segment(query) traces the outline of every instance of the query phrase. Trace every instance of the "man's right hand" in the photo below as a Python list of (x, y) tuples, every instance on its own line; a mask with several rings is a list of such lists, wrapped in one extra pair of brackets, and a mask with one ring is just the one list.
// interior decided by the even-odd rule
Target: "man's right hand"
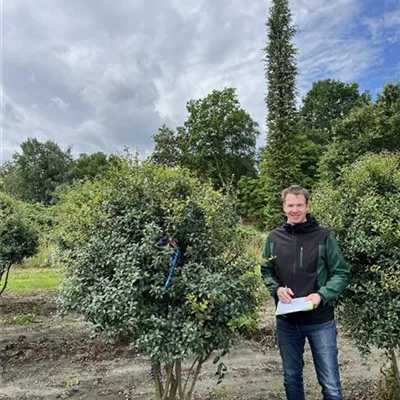
[(293, 294), (294, 295), (293, 291), (289, 288), (285, 287), (279, 287), (277, 291), (277, 295), (279, 300), (283, 303), (291, 303), (292, 299)]

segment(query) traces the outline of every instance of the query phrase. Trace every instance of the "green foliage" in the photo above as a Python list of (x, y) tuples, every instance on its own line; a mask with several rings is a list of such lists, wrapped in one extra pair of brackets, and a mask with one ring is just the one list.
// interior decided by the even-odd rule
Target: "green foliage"
[(99, 175), (105, 172), (108, 167), (109, 161), (105, 153), (99, 152), (94, 153), (90, 154), (81, 153), (78, 158), (74, 161), (72, 166), (68, 174), (68, 181), (77, 180), (84, 180), (88, 179), (91, 180), (95, 178)]
[(189, 116), (182, 127), (178, 128), (178, 140), (182, 149), (182, 164), (197, 173), (200, 177), (211, 178), (216, 188), (226, 187), (231, 180), (237, 183), (242, 175), (255, 176), (255, 171), (254, 167), (256, 139), (259, 134), (257, 123), (253, 121), (248, 113), (242, 109), (233, 88), (226, 88), (221, 91), (215, 90), (203, 99), (189, 101), (187, 105)]
[(57, 245), (53, 243), (54, 244), (46, 244), (40, 243), (40, 233), (39, 236), (39, 245), (36, 253), (32, 256), (23, 259), (19, 266), (24, 269), (41, 268), (50, 268), (54, 269), (63, 268), (61, 263), (60, 263)]
[(266, 98), (266, 102), (268, 110), (267, 124), (268, 128), (267, 145), (265, 149), (263, 162), (260, 167), (262, 178), (265, 183), (265, 197), (266, 205), (264, 212), (267, 225), (270, 229), (280, 223), (282, 219), (282, 209), (280, 193), (283, 189), (295, 183), (299, 183), (300, 171), (297, 153), (297, 138), (296, 83), (297, 74), (296, 57), (297, 51), (292, 41), (296, 33), (295, 29), (291, 24), (291, 14), (288, 0), (273, 0), (267, 24), (268, 30), (268, 44), (264, 50), (267, 64), (266, 69), (266, 76), (268, 83), (268, 92)]
[[(312, 140), (305, 133), (299, 133), (297, 140), (297, 149), (299, 160), (300, 168), (301, 172), (299, 176), (302, 186), (307, 188), (311, 190), (316, 186), (318, 182), (319, 176), (318, 164), (322, 154), (323, 150), (320, 145), (319, 145)], [(303, 132), (300, 127), (298, 132)], [(299, 126), (301, 127), (301, 122)]]
[(238, 212), (245, 217), (252, 218), (258, 221), (262, 221), (263, 216), (262, 212), (265, 205), (265, 198), (263, 181), (258, 177), (254, 178), (246, 176), (242, 176), (238, 184)]
[(321, 161), (321, 177), (325, 180), (336, 183), (340, 182), (341, 176), (341, 170), (344, 166), (349, 165), (355, 161), (361, 156), (367, 153), (378, 153), (385, 150), (392, 151), (400, 151), (400, 143), (398, 139), (400, 133), (400, 81), (396, 85), (390, 84), (386, 85), (382, 93), (378, 97), (375, 103), (358, 108), (353, 109), (346, 118), (336, 124), (333, 132), (334, 138), (332, 142), (328, 145), (327, 150)]
[(394, 155), (386, 154), (365, 156), (353, 165), (344, 169), (341, 182), (337, 187), (327, 186), (314, 195), (313, 212), (321, 222), (333, 228), (342, 248), (345, 257), (351, 265), (352, 281), (343, 296), (341, 318), (355, 338), (360, 348), (366, 350), (372, 345), (385, 349), (400, 348), (400, 235), (400, 153)]
[(40, 244), (46, 246), (53, 241), (52, 233), (56, 222), (57, 207), (51, 206), (41, 203), (25, 203), (21, 202), (19, 205), (21, 213), (21, 216), (26, 223), (33, 229), (38, 232), (39, 236)]
[(248, 225), (242, 225), (238, 227), (238, 233), (243, 250), (252, 258), (261, 262), (261, 256), (265, 242), (266, 237), (265, 232), (259, 230), (256, 226)]
[(159, 130), (157, 134), (153, 136), (155, 143), (155, 147), (153, 153), (151, 157), (151, 162), (157, 165), (165, 166), (170, 167), (176, 167), (181, 163), (182, 151), (179, 145), (177, 136), (175, 132), (164, 124)]
[(61, 268), (57, 252), (57, 239), (55, 235), (57, 228), (56, 224), (58, 219), (57, 215), (58, 207), (53, 205), (52, 206), (41, 203), (20, 203), (21, 217), (26, 224), (38, 233), (38, 248), (34, 255), (24, 258), (20, 265), (23, 268)]
[(203, 99), (190, 100), (186, 106), (189, 116), (182, 126), (178, 127), (176, 133), (164, 125), (154, 137), (156, 147), (151, 159), (154, 164), (172, 167), (180, 165), (193, 171), (203, 180), (211, 180), (215, 188), (225, 188), (232, 182), (236, 185), (242, 176), (255, 176), (256, 172), (254, 167), (255, 161), (256, 139), (259, 134), (257, 123), (253, 121), (249, 114), (241, 107), (234, 88), (226, 88), (221, 91), (215, 90)]
[(12, 160), (4, 165), (1, 171), (1, 177), (3, 181), (3, 190), (20, 200), (33, 203), (36, 202), (51, 203), (54, 201), (53, 194), (57, 186), (68, 180), (68, 173), (72, 165), (72, 159), (70, 149), (64, 151), (53, 141), (40, 142), (35, 138), (29, 138), (21, 144), (22, 153), (14, 153)]
[[(0, 294), (5, 290), (7, 284), (8, 272), (11, 265), (19, 263), (26, 257), (33, 255), (36, 252), (38, 243), (38, 234), (23, 221), (20, 210), (16, 201), (4, 193), (0, 193), (0, 280), (2, 287)], [(4, 282), (2, 279), (4, 274)]]
[(362, 94), (359, 93), (359, 87), (357, 83), (345, 83), (337, 80), (329, 79), (325, 79), (313, 83), (312, 88), (305, 96), (299, 112), (299, 121), (298, 130), (300, 134), (299, 139), (299, 148), (298, 152), (302, 174), (307, 178), (304, 183), (305, 187), (311, 188), (315, 186), (319, 178), (318, 166), (321, 158), (325, 152), (327, 146), (332, 140), (334, 126), (348, 115), (353, 108), (362, 106), (370, 103), (370, 94), (366, 92)]
[(361, 95), (359, 92), (359, 85), (356, 83), (345, 83), (338, 80), (328, 79), (313, 82), (312, 88), (306, 95), (303, 100), (303, 104), (300, 111), (300, 114), (304, 129), (308, 133), (308, 137), (315, 143), (319, 145), (325, 146), (331, 141), (333, 127), (336, 122), (346, 117), (354, 107), (366, 105), (370, 103), (370, 96), (368, 92)]
[(110, 175), (114, 176), (119, 167), (119, 162), (114, 161), (113, 165), (103, 179), (85, 182), (84, 184), (77, 182), (68, 187), (61, 187), (57, 192), (57, 196), (60, 200), (55, 207), (56, 211), (55, 220), (54, 236), (58, 238), (59, 245), (65, 250), (77, 246), (84, 245), (88, 239), (90, 232), (99, 216), (103, 211), (101, 205), (104, 200), (107, 190), (113, 185), (112, 178), (108, 179)]
[[(257, 307), (257, 290), (261, 279), (254, 271), (255, 260), (243, 254), (237, 217), (234, 212), (233, 203), (229, 197), (213, 190), (209, 184), (203, 184), (184, 169), (178, 168), (173, 170), (139, 163), (126, 158), (102, 180), (79, 187), (61, 197), (65, 212), (75, 217), (65, 220), (62, 227), (64, 247), (68, 248), (69, 271), (61, 292), (64, 307), (80, 310), (96, 331), (101, 332), (111, 338), (123, 337), (134, 343), (137, 350), (149, 355), (155, 371), (162, 362), (172, 380), (163, 390), (176, 392), (173, 367), (191, 355), (195, 356), (199, 368), (215, 349), (229, 349), (238, 331), (245, 331), (251, 324), (251, 318)], [(174, 251), (170, 246), (161, 247), (156, 244), (162, 236), (176, 239), (184, 255), (178, 262), (167, 289), (163, 290), (169, 273)], [(156, 379), (157, 392), (160, 396), (162, 383)]]

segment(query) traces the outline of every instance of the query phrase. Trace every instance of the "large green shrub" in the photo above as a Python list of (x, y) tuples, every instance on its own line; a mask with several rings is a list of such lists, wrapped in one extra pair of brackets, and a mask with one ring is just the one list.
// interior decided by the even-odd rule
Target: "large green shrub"
[[(254, 272), (255, 262), (243, 253), (239, 239), (243, 233), (238, 230), (238, 222), (230, 198), (212, 189), (210, 185), (202, 184), (183, 169), (170, 170), (166, 168), (138, 164), (126, 157), (101, 181), (87, 184), (61, 196), (62, 207), (66, 216), (61, 231), (64, 248), (69, 249), (70, 270), (61, 290), (63, 306), (81, 311), (97, 332), (101, 332), (111, 338), (122, 337), (134, 344), (137, 350), (149, 355), (154, 374), (157, 399), (190, 399), (202, 365), (214, 350), (228, 351), (238, 331), (244, 331), (254, 326), (260, 277)], [(179, 257), (175, 270), (171, 274), (171, 264), (176, 251), (170, 246), (157, 244), (162, 237), (177, 241), (183, 256)], [(195, 361), (189, 373), (183, 374), (181, 363), (192, 355)], [(163, 370), (166, 375), (162, 381), (161, 374)], [(170, 272), (172, 277), (167, 285)]]
[(400, 153), (392, 154), (368, 155), (344, 170), (339, 187), (326, 187), (314, 196), (313, 211), (321, 222), (333, 228), (343, 250), (345, 258), (351, 263), (352, 280), (343, 297), (341, 317), (362, 350), (368, 350), (370, 344), (382, 349), (390, 350), (393, 356), (395, 350), (400, 348)]
[(0, 295), (6, 289), (9, 270), (12, 264), (20, 263), (24, 258), (32, 255), (36, 252), (38, 244), (38, 237), (37, 232), (33, 229), (23, 220), (21, 210), (19, 204), (9, 196), (0, 192), (0, 284)]

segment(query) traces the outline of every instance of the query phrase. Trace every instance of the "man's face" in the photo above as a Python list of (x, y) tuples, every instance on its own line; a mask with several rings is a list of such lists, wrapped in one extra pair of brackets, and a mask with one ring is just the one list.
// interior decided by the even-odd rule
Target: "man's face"
[(283, 205), (283, 209), (287, 218), (287, 222), (293, 225), (296, 224), (302, 223), (306, 221), (306, 215), (308, 211), (308, 206), (305, 199), (304, 195), (287, 194)]

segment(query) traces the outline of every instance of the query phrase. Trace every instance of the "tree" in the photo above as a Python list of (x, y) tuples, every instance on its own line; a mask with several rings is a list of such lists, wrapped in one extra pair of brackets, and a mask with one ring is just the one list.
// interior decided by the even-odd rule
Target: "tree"
[(376, 102), (362, 107), (353, 109), (346, 118), (336, 124), (333, 133), (333, 140), (329, 145), (326, 152), (321, 160), (320, 170), (321, 176), (324, 180), (331, 181), (338, 183), (340, 180), (342, 168), (354, 162), (361, 156), (367, 153), (378, 153), (385, 150), (392, 151), (400, 151), (400, 143), (398, 139), (400, 134), (400, 81), (396, 84), (389, 84), (385, 86), (382, 93), (378, 95)]
[(297, 150), (298, 145), (297, 140), (296, 86), (297, 68), (295, 59), (297, 51), (292, 41), (297, 31), (291, 24), (291, 15), (288, 0), (273, 0), (267, 24), (268, 30), (268, 46), (264, 49), (267, 64), (266, 69), (266, 76), (268, 83), (268, 89), (266, 100), (268, 110), (267, 125), (268, 129), (267, 136), (267, 142), (264, 159), (261, 165), (261, 173), (265, 182), (265, 191), (266, 201), (265, 216), (269, 227), (275, 226), (282, 221), (282, 210), (280, 192), (286, 187), (295, 183), (300, 183), (301, 178)]
[(235, 90), (231, 88), (226, 88), (221, 91), (215, 90), (203, 99), (191, 100), (186, 105), (189, 115), (183, 126), (177, 127), (177, 135), (164, 125), (154, 137), (156, 145), (152, 160), (155, 164), (169, 166), (181, 165), (193, 171), (203, 180), (211, 180), (216, 188), (227, 187), (231, 181), (236, 185), (242, 176), (256, 176), (255, 165), (256, 139), (259, 134), (258, 125), (240, 105)]
[(108, 168), (109, 162), (106, 155), (102, 152), (98, 152), (90, 154), (81, 153), (78, 158), (74, 161), (72, 166), (68, 174), (68, 181), (76, 180), (94, 179)]
[(311, 190), (318, 184), (319, 176), (319, 162), (324, 150), (322, 146), (316, 143), (309, 138), (307, 134), (303, 133), (301, 122), (300, 121), (299, 126), (298, 145), (297, 143), (299, 165), (301, 173), (302, 179), (302, 185), (307, 188)]
[[(243, 332), (256, 325), (257, 293), (261, 279), (254, 271), (254, 261), (244, 254), (232, 202), (228, 196), (213, 190), (210, 184), (203, 184), (186, 170), (179, 168), (171, 170), (146, 164), (140, 165), (137, 161), (127, 158), (96, 182), (91, 182), (65, 193), (59, 204), (61, 217), (64, 221), (60, 234), (68, 251), (68, 276), (62, 287), (63, 306), (81, 311), (95, 330), (113, 338), (121, 337), (134, 344), (136, 350), (149, 355), (157, 399), (190, 399), (203, 364), (214, 351), (227, 352), (238, 332)], [(192, 357), (192, 366), (186, 375), (181, 365), (188, 357)], [(225, 366), (221, 363), (218, 370), (222, 378)]]
[(300, 149), (299, 154), (301, 172), (307, 177), (306, 186), (310, 188), (316, 186), (319, 176), (319, 172), (318, 168), (320, 160), (325, 152), (328, 145), (332, 140), (334, 126), (346, 117), (354, 107), (361, 107), (370, 103), (370, 94), (366, 92), (360, 95), (358, 83), (345, 83), (338, 80), (328, 79), (313, 82), (312, 88), (303, 99), (303, 103), (300, 109), (299, 116)]
[(19, 263), (26, 257), (34, 255), (37, 250), (38, 244), (38, 236), (36, 231), (29, 227), (27, 223), (23, 219), (20, 210), (16, 201), (4, 193), (0, 193), (0, 284), (0, 296), (7, 287), (9, 271), (12, 265)]
[(21, 153), (15, 152), (11, 161), (2, 168), (3, 190), (14, 196), (18, 199), (28, 202), (38, 202), (51, 203), (53, 200), (53, 193), (57, 186), (68, 181), (68, 173), (72, 165), (72, 158), (70, 149), (64, 151), (53, 141), (40, 142), (35, 138), (29, 138), (21, 144)]
[(395, 353), (400, 347), (400, 219), (400, 152), (392, 155), (383, 153), (365, 156), (343, 170), (342, 180), (338, 186), (325, 185), (313, 197), (312, 210), (321, 222), (333, 229), (339, 241), (346, 260), (351, 264), (352, 278), (351, 283), (344, 293), (339, 315), (360, 348), (366, 352), (372, 345), (390, 352), (394, 366), (397, 371), (398, 395), (400, 391), (400, 378)]
[(20, 194), (23, 189), (23, 183), (18, 173), (17, 166), (13, 163), (7, 160), (0, 168), (0, 190), (11, 195), (16, 198), (21, 198), (21, 194)]
[(238, 184), (238, 211), (243, 217), (252, 219), (256, 222), (261, 226), (262, 224), (263, 216), (262, 212), (265, 206), (264, 197), (264, 187), (260, 178), (259, 177), (253, 178), (247, 176), (243, 176)]
[(161, 165), (169, 167), (175, 167), (180, 164), (181, 160), (182, 152), (179, 146), (178, 139), (176, 134), (173, 130), (169, 128), (164, 124), (159, 130), (157, 134), (153, 136), (155, 143), (155, 148), (151, 157), (150, 158), (151, 162), (157, 165)]
[(361, 95), (359, 91), (359, 85), (356, 83), (347, 83), (331, 79), (325, 79), (313, 83), (312, 88), (304, 97), (302, 106), (300, 110), (300, 115), (304, 131), (311, 140), (318, 145), (325, 146), (332, 140), (332, 132), (335, 123), (345, 118), (354, 107), (366, 105), (370, 103), (370, 94), (367, 92)]

